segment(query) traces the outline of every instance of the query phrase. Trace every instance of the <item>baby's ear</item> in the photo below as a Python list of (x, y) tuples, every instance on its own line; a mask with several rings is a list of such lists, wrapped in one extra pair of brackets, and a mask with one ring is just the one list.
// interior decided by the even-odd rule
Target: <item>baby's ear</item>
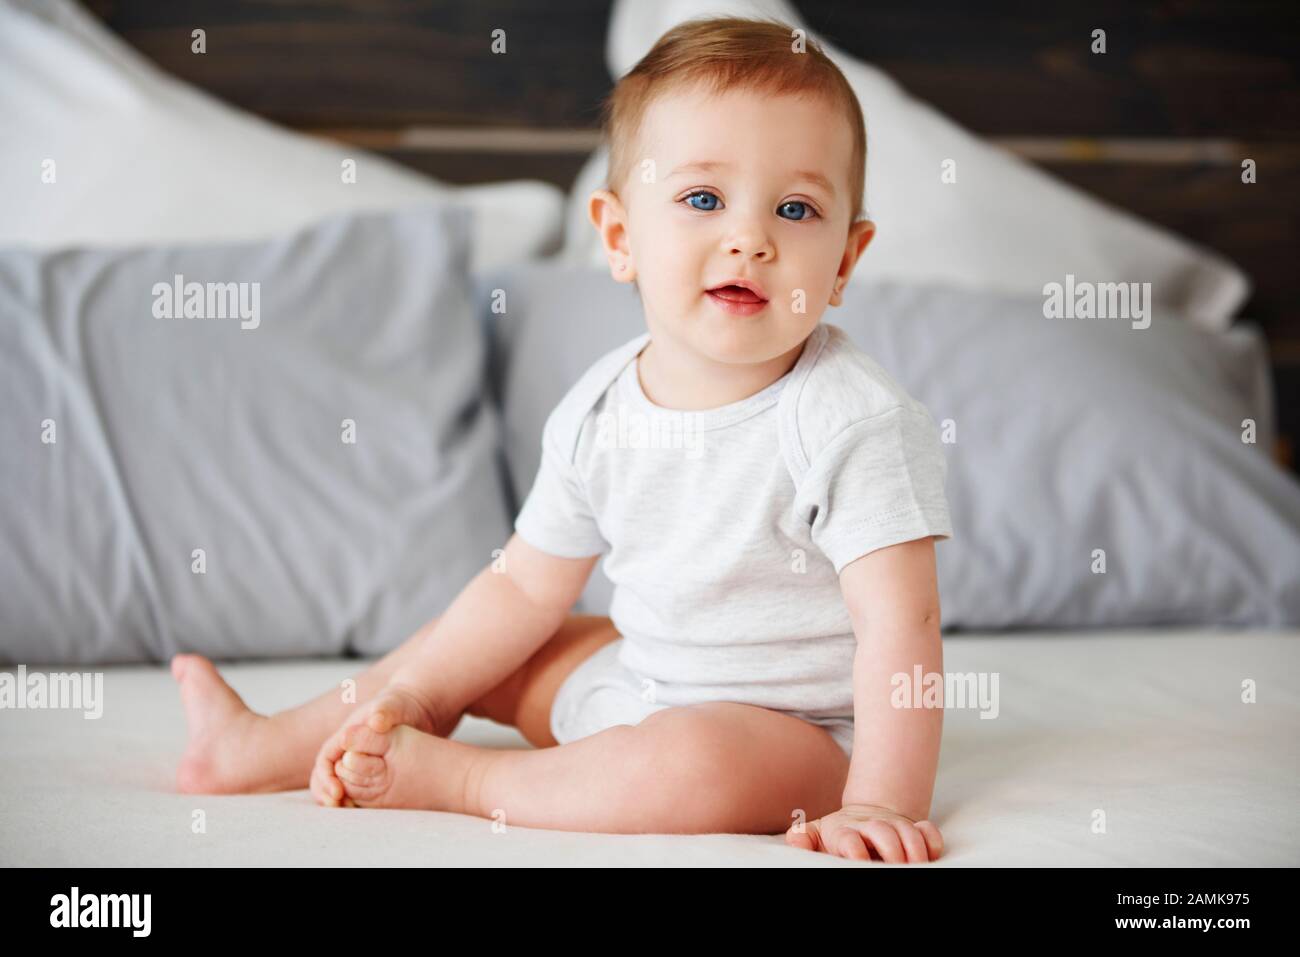
[(877, 234), (876, 223), (868, 219), (862, 219), (853, 223), (850, 228), (847, 246), (852, 255), (854, 264)]
[(602, 187), (593, 191), (589, 197), (587, 210), (589, 220), (599, 233), (603, 233), (615, 223), (622, 224), (626, 221), (625, 210), (621, 201), (617, 195), (607, 188)]
[(613, 277), (617, 282), (634, 281), (635, 273), (627, 243), (626, 214), (623, 206), (617, 195), (605, 188), (599, 188), (590, 195), (588, 206), (588, 216), (599, 236)]
[(603, 188), (598, 188), (591, 193), (588, 200), (587, 212), (589, 220), (593, 226), (599, 232), (601, 228), (601, 223), (604, 213), (604, 208), (608, 201), (607, 195), (609, 191)]
[(860, 257), (876, 234), (876, 227), (874, 222), (864, 219), (851, 224), (848, 232), (845, 249), (840, 266), (839, 275), (835, 281), (829, 305), (838, 307), (842, 302), (842, 292)]

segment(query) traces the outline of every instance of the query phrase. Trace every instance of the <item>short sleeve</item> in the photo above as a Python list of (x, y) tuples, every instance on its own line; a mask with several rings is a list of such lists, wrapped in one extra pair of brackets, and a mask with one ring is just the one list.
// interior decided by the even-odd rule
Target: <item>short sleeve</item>
[(947, 466), (934, 422), (925, 410), (901, 406), (845, 427), (814, 458), (798, 490), (797, 501), (800, 514), (811, 518), (811, 539), (832, 562), (837, 574), (850, 562), (879, 548), (929, 536), (951, 538), (950, 518), (944, 488)]
[(548, 418), (543, 430), (541, 462), (533, 485), (515, 520), (515, 531), (527, 542), (540, 550), (559, 557), (572, 558), (587, 557), (605, 552), (609, 547), (599, 530), (584, 484), (568, 453), (560, 448), (557, 409)]

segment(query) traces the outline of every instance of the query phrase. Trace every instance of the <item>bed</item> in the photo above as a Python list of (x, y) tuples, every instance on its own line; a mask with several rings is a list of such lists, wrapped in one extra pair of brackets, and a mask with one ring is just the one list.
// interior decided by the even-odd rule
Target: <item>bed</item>
[[(933, 816), (945, 835), (946, 853), (934, 866), (1294, 866), (1300, 851), (1300, 825), (1297, 821), (1300, 701), (1294, 678), (1300, 666), (1300, 634), (1294, 631), (1154, 629), (1083, 635), (966, 635), (945, 645), (946, 670), (998, 672), (1002, 694), (998, 719), (982, 720), (977, 710), (948, 711)], [(621, 866), (874, 866), (788, 848), (780, 835), (609, 835), (514, 828), (495, 833), (491, 820), (427, 811), (367, 811), (319, 808), (306, 790), (247, 796), (190, 796), (172, 791), (175, 764), (184, 743), (184, 724), (173, 680), (164, 666), (124, 666), (105, 670), (105, 717), (91, 721), (74, 712), (22, 711), (5, 716), (4, 766), (23, 769), (0, 780), (0, 847), (11, 866)], [(253, 709), (267, 713), (293, 706), (357, 671), (358, 659), (227, 663), (222, 672)], [(466, 716), (453, 739), (494, 748), (528, 747), (514, 729)], [(1243, 704), (1241, 682), (1249, 677), (1259, 682), (1258, 703)], [(202, 834), (191, 830), (197, 808), (206, 818)], [(1105, 811), (1105, 831), (1096, 832), (1096, 810)]]
[[(357, 146), (358, 135), (323, 140), (265, 123), (163, 72), (71, 0), (0, 0), (0, 111), (21, 133), (1, 145), (0, 219), (0, 447), (18, 451), (0, 458), (0, 676), (36, 671), (103, 674), (103, 716), (87, 720), (78, 709), (0, 708), (0, 766), (21, 771), (0, 776), (0, 865), (87, 866), (862, 866), (786, 847), (780, 835), (609, 835), (492, 827), (492, 821), (437, 812), (322, 809), (304, 791), (242, 796), (183, 796), (172, 785), (186, 730), (167, 660), (179, 651), (207, 654), (255, 711), (291, 708), (361, 669), (446, 606), (505, 540), (538, 466), (544, 417), (593, 359), (643, 330), (638, 301), (603, 270), (581, 207), (603, 172), (604, 152), (590, 141), (571, 189), (528, 177), (464, 185), (423, 176)], [(1279, 866), (1300, 862), (1300, 484), (1286, 466), (1270, 335), (1241, 311), (1252, 280), (1223, 255), (1093, 199), (958, 127), (869, 64), (834, 50), (877, 130), (875, 218), (896, 226), (832, 320), (897, 377), (956, 437), (946, 448), (955, 536), (938, 551), (948, 672), (997, 679), (996, 709), (949, 708), (932, 814), (947, 843), (941, 866)], [(1149, 327), (1045, 319), (1040, 287), (1069, 268), (1099, 277), (1154, 280), (1157, 314)], [(610, 75), (619, 75), (674, 21), (712, 9), (799, 18), (784, 1), (619, 3), (604, 41)], [(155, 286), (217, 276), (259, 281), (259, 314), (190, 317), (161, 305)], [(933, 156), (958, 156), (964, 176), (985, 185), (963, 203), (938, 202), (918, 175)], [(528, 746), (515, 730), (466, 716), (455, 739), (496, 749)], [(602, 615), (610, 605), (610, 583), (598, 571), (575, 610)], [(56, 176), (48, 190), (16, 185), (26, 169)]]

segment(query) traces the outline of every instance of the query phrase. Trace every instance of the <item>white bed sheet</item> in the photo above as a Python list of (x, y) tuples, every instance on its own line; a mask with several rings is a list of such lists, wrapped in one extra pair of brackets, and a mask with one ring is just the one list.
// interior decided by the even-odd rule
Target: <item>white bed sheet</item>
[[(945, 670), (999, 673), (999, 717), (989, 721), (973, 710), (948, 712), (932, 817), (943, 830), (948, 849), (939, 866), (992, 865), (1098, 866), (1294, 865), (1300, 862), (1300, 686), (1300, 632), (1181, 630), (953, 636), (946, 638)], [(172, 774), (184, 741), (184, 721), (173, 681), (162, 666), (105, 669), (103, 718), (90, 721), (73, 711), (0, 709), (0, 864), (29, 866), (422, 865), (561, 865), (877, 866), (787, 848), (779, 835), (599, 835), (511, 827), (495, 834), (488, 820), (437, 812), (328, 809), (315, 806), (307, 791), (245, 796), (192, 796), (173, 793)], [(355, 672), (361, 662), (339, 659), (224, 665), (222, 671), (253, 708), (266, 712), (297, 704)], [(454, 737), (493, 748), (527, 746), (514, 730), (468, 716)], [(1242, 681), (1256, 682), (1257, 704), (1242, 703)], [(206, 813), (206, 834), (191, 833), (193, 810)], [(1106, 812), (1106, 833), (1093, 833), (1094, 809)]]

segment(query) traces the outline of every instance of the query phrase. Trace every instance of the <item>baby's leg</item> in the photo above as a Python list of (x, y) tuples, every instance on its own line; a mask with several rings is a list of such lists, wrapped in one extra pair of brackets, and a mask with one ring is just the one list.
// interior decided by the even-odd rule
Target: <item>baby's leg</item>
[(188, 745), (177, 769), (177, 790), (188, 793), (244, 793), (295, 789), (307, 786), (313, 761), (324, 739), (341, 725), (352, 708), (375, 695), (436, 622), (436, 618), (402, 644), (355, 677), (355, 702), (346, 702), (339, 686), (300, 706), (268, 717), (254, 713), (221, 677), (211, 661), (200, 655), (186, 654), (173, 656), (170, 668), (179, 686), (189, 734)]
[[(177, 790), (192, 793), (242, 793), (307, 788), (314, 760), (324, 740), (341, 726), (351, 709), (374, 696), (437, 623), (435, 618), (400, 646), (356, 676), (355, 702), (344, 703), (341, 688), (330, 689), (306, 704), (267, 717), (252, 712), (222, 678), (209, 660), (199, 655), (178, 655), (172, 659), (172, 672), (179, 683), (190, 739), (177, 771)], [(527, 663), (467, 708), (468, 713), (518, 727), (528, 741), (540, 747), (555, 744), (549, 732), (549, 709), (557, 689), (567, 675), (600, 646), (619, 637), (607, 617), (573, 614)], [(447, 727), (437, 729), (444, 736), (452, 734), (460, 715), (447, 717)]]
[(360, 806), (432, 808), (499, 819), (508, 825), (612, 833), (783, 833), (800, 817), (810, 821), (839, 808), (848, 770), (848, 758), (826, 730), (776, 711), (733, 703), (712, 703), (657, 711), (635, 726), (619, 725), (565, 745), (532, 751), (484, 749), (444, 740), (401, 726), (381, 735), (366, 727), (354, 729), (346, 755), (335, 767), (351, 799)]

